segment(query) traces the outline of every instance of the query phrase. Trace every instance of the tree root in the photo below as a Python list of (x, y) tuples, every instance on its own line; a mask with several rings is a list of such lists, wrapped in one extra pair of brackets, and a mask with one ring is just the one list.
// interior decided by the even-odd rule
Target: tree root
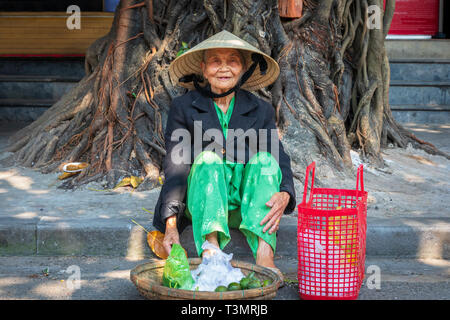
[[(14, 152), (18, 164), (40, 169), (44, 173), (55, 172), (64, 162), (85, 161), (91, 163), (88, 168), (65, 183), (64, 187), (73, 187), (106, 177), (108, 181), (126, 174), (146, 177), (142, 188), (157, 187), (165, 153), (163, 131), (171, 100), (185, 91), (173, 85), (167, 71), (168, 65), (176, 56), (182, 40), (192, 46), (224, 28), (248, 41), (276, 59), (280, 63), (281, 75), (274, 85), (256, 93), (272, 102), (275, 109), (276, 124), (284, 134), (283, 141), (288, 145), (299, 146), (299, 139), (315, 137), (314, 141), (301, 141), (302, 150), (295, 149), (291, 155), (299, 168), (312, 159), (324, 159), (339, 171), (351, 171), (352, 166), (350, 154), (351, 147), (359, 149), (373, 163), (382, 166), (381, 147), (393, 143), (401, 147), (407, 147), (409, 143), (430, 153), (449, 157), (429, 143), (419, 139), (395, 122), (389, 107), (389, 64), (383, 42), (391, 22), (395, 4), (395, 0), (387, 0), (381, 30), (370, 30), (367, 26), (369, 4), (382, 6), (382, 0), (304, 0), (303, 17), (293, 20), (281, 19), (278, 14), (278, 1), (222, 0), (141, 1), (122, 0), (110, 32), (93, 43), (87, 50), (85, 64), (86, 75), (74, 89), (65, 95), (32, 124), (16, 133), (11, 139), (8, 151)], [(303, 179), (302, 172), (293, 172), (296, 177)]]

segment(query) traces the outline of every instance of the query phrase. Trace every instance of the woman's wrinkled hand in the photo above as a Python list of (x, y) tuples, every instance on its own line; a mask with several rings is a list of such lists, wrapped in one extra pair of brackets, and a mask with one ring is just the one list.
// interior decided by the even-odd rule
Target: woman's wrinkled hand
[(163, 246), (169, 256), (172, 246), (172, 244), (177, 243), (175, 244), (180, 244), (179, 235), (176, 224), (176, 216), (171, 216), (173, 217), (169, 217), (166, 221), (166, 228), (164, 236), (163, 245)]
[(263, 228), (263, 232), (269, 230), (269, 234), (271, 234), (279, 229), (280, 220), (289, 202), (290, 198), (289, 193), (283, 191), (274, 193), (270, 200), (265, 204), (269, 207), (271, 207), (271, 209), (261, 222), (260, 224), (261, 226), (265, 224), (265, 227)]

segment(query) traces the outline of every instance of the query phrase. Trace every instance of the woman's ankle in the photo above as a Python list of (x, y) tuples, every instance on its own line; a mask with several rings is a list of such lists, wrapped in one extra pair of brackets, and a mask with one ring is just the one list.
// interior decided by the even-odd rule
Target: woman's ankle
[(220, 247), (218, 242), (218, 238), (217, 231), (210, 233), (205, 236), (205, 240), (209, 242), (211, 244), (218, 248)]
[[(220, 248), (217, 237), (217, 232), (213, 232), (211, 233), (206, 235), (205, 237), (205, 241), (207, 241), (212, 245), (217, 248), (220, 249)], [(210, 256), (216, 252), (216, 250), (212, 249), (205, 249), (202, 253), (201, 257)]]
[(274, 253), (272, 247), (266, 242), (260, 238), (259, 239), (258, 248), (256, 258), (256, 264), (259, 265), (266, 267), (276, 268), (275, 264), (274, 263)]

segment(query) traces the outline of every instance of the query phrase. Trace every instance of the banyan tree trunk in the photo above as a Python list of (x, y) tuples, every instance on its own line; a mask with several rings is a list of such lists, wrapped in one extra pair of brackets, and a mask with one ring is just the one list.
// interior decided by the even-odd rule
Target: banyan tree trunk
[[(122, 0), (117, 8), (112, 28), (108, 34), (94, 42), (87, 51), (85, 63), (86, 75), (75, 88), (65, 95), (38, 119), (12, 137), (9, 151), (13, 152), (16, 163), (48, 173), (56, 170), (65, 162), (84, 161), (91, 165), (80, 174), (68, 180), (65, 186), (72, 187), (106, 177), (111, 186), (124, 176), (134, 175), (146, 178), (140, 188), (144, 190), (157, 186), (165, 153), (163, 135), (170, 102), (175, 96), (183, 94), (186, 90), (175, 85), (168, 73), (168, 66), (175, 57), (183, 41), (191, 47), (212, 35), (224, 29), (242, 38), (276, 59), (280, 65), (281, 73), (277, 81), (269, 87), (254, 93), (273, 104), (280, 136), (291, 159), (294, 175), (300, 179), (307, 164), (314, 161), (337, 172), (349, 173), (352, 166), (350, 149), (358, 150), (365, 159), (378, 166), (384, 166), (380, 149), (390, 143), (402, 147), (410, 143), (429, 152), (443, 154), (431, 145), (416, 138), (397, 123), (392, 116), (389, 105), (389, 65), (384, 45), (384, 41), (393, 15), (395, 0), (387, 0), (385, 12), (382, 0), (303, 0), (303, 16), (295, 20), (280, 18), (277, 0)], [(378, 7), (380, 26), (369, 28), (367, 21), (373, 17), (370, 9)]]

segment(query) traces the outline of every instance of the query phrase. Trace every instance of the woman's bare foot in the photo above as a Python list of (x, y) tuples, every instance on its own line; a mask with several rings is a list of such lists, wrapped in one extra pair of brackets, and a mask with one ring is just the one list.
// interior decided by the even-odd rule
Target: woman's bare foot
[[(212, 244), (213, 245), (218, 248), (220, 248), (217, 237), (217, 232), (213, 232), (205, 236), (205, 240)], [(213, 254), (214, 250), (212, 249), (207, 249), (202, 252), (202, 257), (205, 256), (207, 256)]]
[(266, 242), (263, 239), (259, 238), (259, 240), (256, 260), (256, 264), (261, 266), (266, 267), (271, 269), (278, 274), (281, 279), (281, 283), (280, 286), (281, 288), (284, 284), (284, 277), (281, 271), (275, 266), (274, 261), (274, 253), (272, 247)]

